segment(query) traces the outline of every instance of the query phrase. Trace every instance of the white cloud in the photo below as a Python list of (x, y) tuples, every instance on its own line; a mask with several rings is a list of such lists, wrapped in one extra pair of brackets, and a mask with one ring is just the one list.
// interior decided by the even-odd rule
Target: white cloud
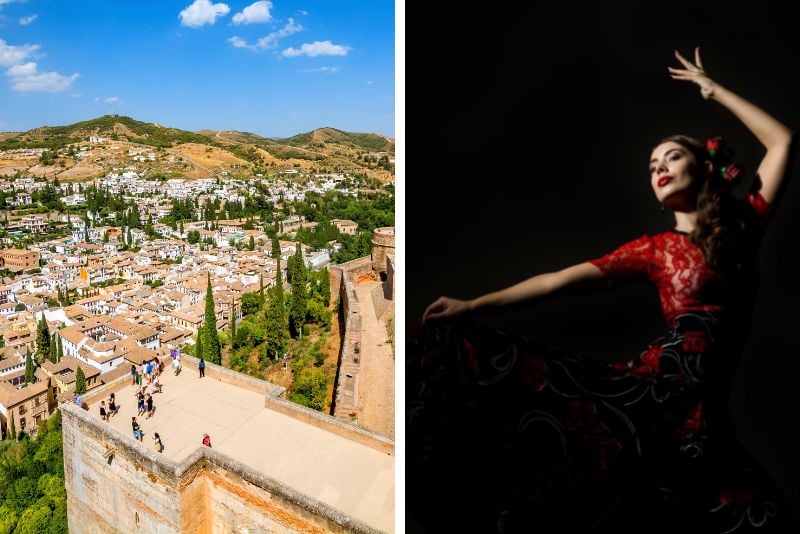
[(253, 45), (248, 44), (245, 40), (237, 36), (227, 39), (235, 48), (246, 48), (253, 51), (258, 51), (277, 48), (278, 40), (282, 38), (303, 30), (304, 28), (300, 25), (295, 23), (293, 18), (289, 18), (287, 23), (284, 27), (261, 38)]
[(269, 22), (272, 18), (270, 11), (273, 6), (272, 2), (268, 0), (260, 0), (243, 9), (242, 12), (236, 13), (233, 18), (233, 23), (237, 25), (243, 24), (264, 23)]
[(73, 92), (75, 93), (70, 93), (69, 97), (77, 98), (81, 97), (81, 93), (77, 92)]
[(56, 71), (12, 78), (12, 90), (19, 92), (60, 92), (70, 89), (73, 82), (79, 77), (79, 73), (75, 73), (70, 76), (65, 76), (61, 75)]
[(4, 40), (0, 39), (0, 67), (9, 67), (5, 73), (11, 80), (12, 90), (19, 92), (60, 92), (70, 89), (74, 81), (79, 77), (79, 73), (75, 73), (69, 76), (62, 75), (55, 71), (45, 72), (38, 72), (37, 64), (33, 62), (22, 63), (41, 47), (36, 44), (28, 44), (17, 46), (7, 44)]
[(33, 54), (41, 46), (28, 44), (17, 46), (7, 44), (3, 39), (0, 39), (0, 67), (7, 67), (19, 64)]
[(272, 49), (278, 46), (278, 40), (303, 30), (303, 28), (300, 24), (296, 24), (293, 18), (289, 18), (287, 24), (279, 30), (271, 33), (266, 36), (259, 39), (256, 44), (257, 47), (263, 49)]
[(237, 36), (235, 36), (228, 39), (228, 40), (234, 47), (239, 48), (251, 48), (251, 45), (248, 45), (246, 41)]
[(365, 82), (367, 86), (368, 85), (372, 85), (374, 83), (373, 80), (369, 80)]
[(206, 24), (214, 24), (217, 18), (226, 15), (230, 12), (229, 6), (223, 3), (211, 4), (210, 0), (196, 0), (191, 4), (180, 12), (179, 17), (183, 26), (195, 28), (201, 27)]
[(306, 69), (300, 72), (303, 72), (310, 73), (315, 72), (322, 72), (331, 74), (336, 73), (339, 69), (339, 67), (325, 66), (323, 66), (318, 68)]
[(286, 49), (281, 53), (285, 57), (296, 57), (306, 55), (310, 57), (323, 56), (346, 56), (351, 47), (343, 45), (337, 45), (328, 40), (325, 41), (316, 41), (312, 43), (306, 43), (297, 49), (291, 47)]
[(304, 16), (306, 16), (310, 13), (308, 11), (304, 10), (300, 10), (299, 13)]
[(112, 96), (102, 100), (107, 104), (113, 105), (119, 103), (120, 101), (119, 97), (115, 96)]
[(25, 17), (20, 18), (19, 20), (19, 24), (23, 26), (27, 26), (33, 22), (38, 18), (38, 14), (33, 14), (33, 15)]
[(15, 65), (11, 67), (6, 71), (6, 75), (13, 77), (17, 77), (35, 75), (37, 72), (37, 64), (34, 62), (27, 62), (29, 63)]

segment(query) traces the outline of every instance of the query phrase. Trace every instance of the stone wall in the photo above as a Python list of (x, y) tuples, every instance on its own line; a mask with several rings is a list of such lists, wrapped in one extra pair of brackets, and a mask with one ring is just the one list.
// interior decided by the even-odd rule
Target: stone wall
[(201, 446), (179, 463), (170, 460), (73, 404), (62, 405), (65, 479), (68, 496), (68, 525), (71, 533), (193, 533), (202, 534), (214, 532), (378, 532), (366, 524), (331, 507), (297, 492), (275, 480), (213, 449)]
[(395, 250), (395, 227), (383, 227), (374, 229), (372, 240), (372, 263), (373, 269), (377, 272), (385, 272), (386, 266), (386, 254), (394, 254)]
[(304, 422), (308, 423), (354, 442), (360, 443), (379, 451), (394, 456), (394, 441), (390, 438), (373, 432), (348, 422), (336, 419), (316, 411), (285, 400), (267, 396), (265, 400), (265, 407)]
[[(332, 267), (331, 272), (336, 274), (341, 313), (344, 320), (343, 330), (341, 334), (343, 341), (340, 355), (334, 394), (334, 407), (333, 416), (349, 420), (355, 417), (358, 397), (358, 381), (360, 372), (361, 330), (362, 332), (361, 304), (358, 299), (355, 289), (356, 280), (373, 277), (373, 258), (365, 257)], [(332, 278), (332, 295), (334, 290)]]

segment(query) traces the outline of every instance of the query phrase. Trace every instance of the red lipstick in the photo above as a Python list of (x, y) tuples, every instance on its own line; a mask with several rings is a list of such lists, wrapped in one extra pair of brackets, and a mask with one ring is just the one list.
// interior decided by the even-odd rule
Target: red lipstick
[(668, 183), (673, 179), (671, 176), (665, 175), (661, 177), (660, 177), (657, 183), (658, 187), (662, 187)]

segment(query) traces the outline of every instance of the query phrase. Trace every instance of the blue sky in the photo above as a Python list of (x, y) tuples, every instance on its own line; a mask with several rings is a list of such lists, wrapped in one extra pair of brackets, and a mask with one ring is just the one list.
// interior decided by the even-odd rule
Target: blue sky
[(326, 126), (357, 132), (377, 132), (394, 138), (395, 6), (393, 1), (307, 0), (236, 0), (128, 1), (0, 0), (0, 131), (22, 131), (44, 125), (64, 125), (113, 112), (142, 120), (189, 130), (210, 129), (248, 131), (271, 137), (284, 137)]

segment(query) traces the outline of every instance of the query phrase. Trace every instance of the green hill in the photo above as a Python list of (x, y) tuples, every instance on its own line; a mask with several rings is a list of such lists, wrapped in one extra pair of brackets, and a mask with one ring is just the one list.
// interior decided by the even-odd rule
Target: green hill
[(326, 144), (336, 144), (356, 149), (374, 152), (383, 152), (394, 153), (394, 141), (379, 134), (346, 132), (334, 128), (326, 127), (293, 136), (288, 138), (276, 139), (279, 143), (300, 148), (316, 147)]
[(27, 148), (41, 147), (54, 149), (85, 140), (92, 135), (110, 138), (116, 140), (126, 140), (147, 145), (165, 148), (188, 142), (207, 144), (215, 144), (209, 137), (197, 133), (140, 121), (124, 116), (106, 115), (101, 117), (64, 126), (44, 126), (20, 134), (0, 142), (0, 149)]

